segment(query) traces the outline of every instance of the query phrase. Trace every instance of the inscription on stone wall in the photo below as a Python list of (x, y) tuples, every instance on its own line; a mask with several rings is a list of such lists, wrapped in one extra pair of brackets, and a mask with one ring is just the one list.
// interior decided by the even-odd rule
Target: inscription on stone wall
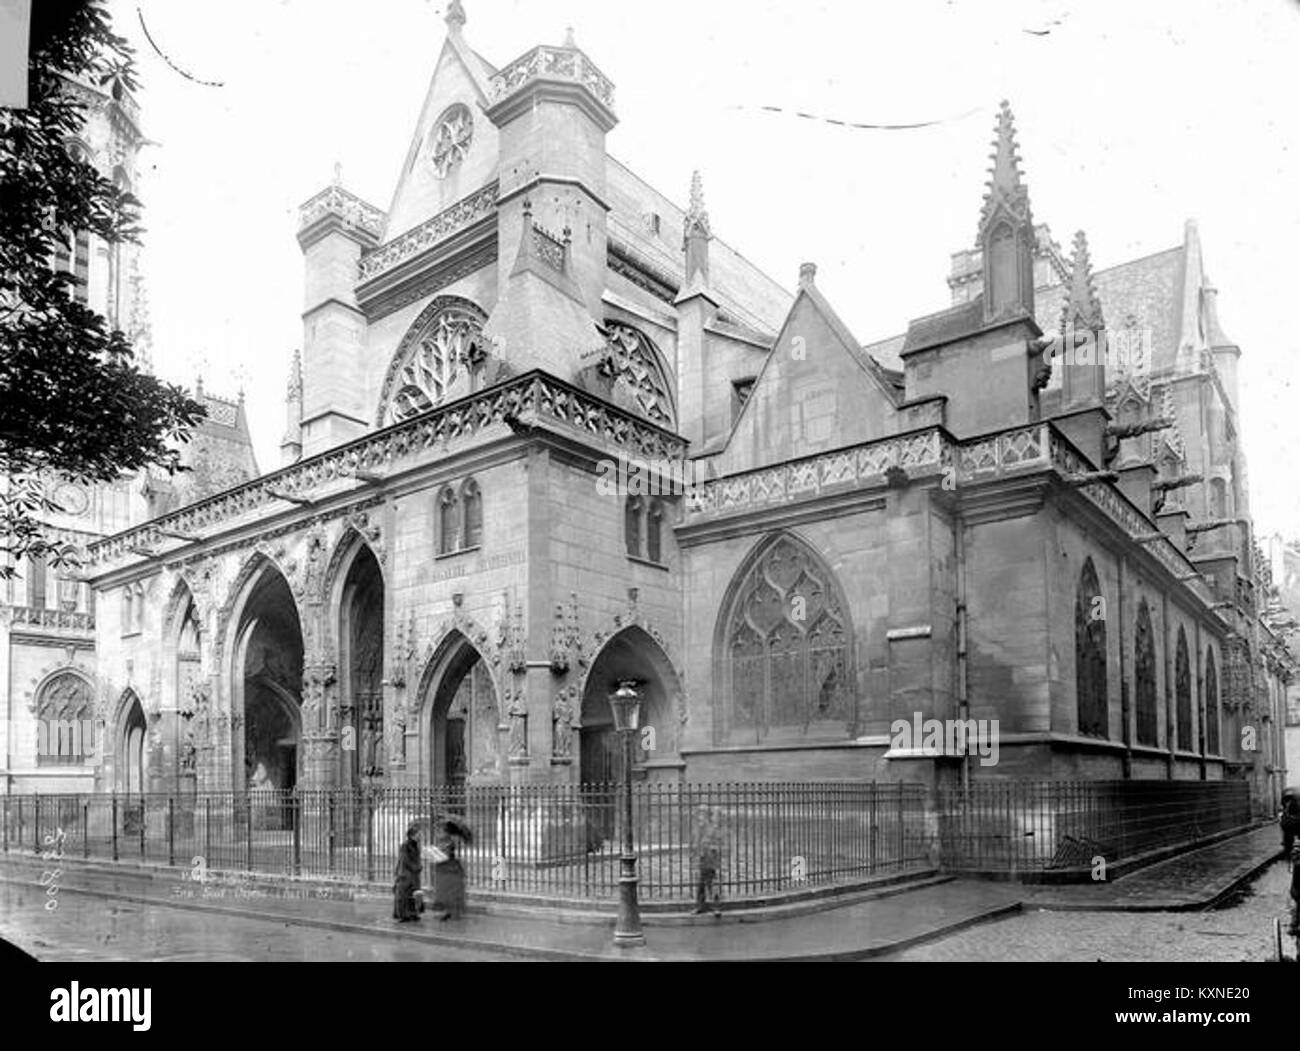
[(460, 578), (504, 567), (523, 564), (526, 560), (526, 553), (522, 550), (514, 550), (479, 558), (474, 561), (439, 567), (426, 567), (419, 572), (418, 579), (420, 583), (431, 583)]

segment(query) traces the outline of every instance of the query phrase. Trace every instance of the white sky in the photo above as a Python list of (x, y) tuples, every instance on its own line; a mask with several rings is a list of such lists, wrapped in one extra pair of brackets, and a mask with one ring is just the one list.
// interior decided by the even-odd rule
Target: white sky
[[(1300, 3), (1128, 2), (909, 0), (905, 3), (673, 0), (633, 5), (600, 0), (465, 0), (467, 41), (497, 66), (574, 26), (579, 44), (615, 83), (619, 125), (608, 138), (609, 151), (682, 204), (693, 168), (701, 168), (714, 231), (791, 289), (804, 259), (819, 264), (818, 283), (862, 343), (900, 333), (910, 318), (947, 306), (949, 255), (974, 240), (997, 102), (1011, 100), (1035, 216), (1067, 247), (1075, 229), (1086, 229), (1097, 269), (1177, 245), (1186, 219), (1196, 217), (1224, 328), (1241, 346), (1241, 413), (1258, 531), (1300, 537), (1300, 338), (1290, 319), (1297, 293), (1296, 246), (1300, 245)], [(153, 322), (155, 367), (167, 378), (191, 383), (200, 368), (214, 393), (245, 387), (260, 466), (278, 467), (285, 375), (292, 350), (301, 344), (302, 266), (295, 235), (297, 206), (330, 181), (337, 160), (347, 188), (386, 209), (444, 36), (442, 0), (110, 0), (118, 30), (137, 42), (145, 134), (158, 143), (142, 157), (147, 233), (144, 264)], [(953, 118), (936, 128), (902, 131), (853, 130), (755, 109), (772, 105), (870, 124)], [(197, 85), (169, 68), (142, 36), (137, 7), (159, 47), (190, 76), (224, 86)]]

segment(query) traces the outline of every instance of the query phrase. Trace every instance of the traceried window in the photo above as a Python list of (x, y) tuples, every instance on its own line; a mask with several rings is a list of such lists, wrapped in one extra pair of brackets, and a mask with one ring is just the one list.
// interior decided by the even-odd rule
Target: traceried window
[(1137, 744), (1158, 747), (1158, 720), (1156, 686), (1156, 662), (1154, 640), (1149, 610), (1146, 601), (1142, 600), (1139, 605), (1136, 624), (1134, 669), (1135, 683), (1136, 727)]
[(454, 297), (438, 297), (417, 319), (396, 351), (384, 383), (378, 423), (388, 425), (427, 411), (442, 403), (459, 375), (464, 372), (473, 380), (480, 371), (486, 355), (482, 343), (483, 314), (472, 302)]
[(1179, 749), (1190, 752), (1195, 750), (1194, 729), (1192, 723), (1191, 678), (1188, 648), (1184, 629), (1180, 626), (1177, 637), (1175, 663), (1175, 707), (1177, 723), (1177, 740)]
[(1218, 679), (1214, 651), (1207, 648), (1206, 655), (1205, 688), (1205, 712), (1206, 726), (1205, 730), (1206, 750), (1212, 756), (1220, 753), (1220, 724)]
[(613, 382), (617, 402), (620, 394), (627, 399), (626, 408), (667, 429), (675, 428), (675, 417), (669, 382), (661, 365), (658, 350), (647, 336), (634, 327), (616, 322), (607, 322), (606, 327), (606, 352), (602, 367)]
[(1089, 557), (1084, 564), (1076, 597), (1075, 610), (1076, 643), (1075, 648), (1076, 670), (1076, 689), (1079, 733), (1088, 736), (1106, 738), (1109, 734), (1107, 693), (1105, 604), (1093, 562)]
[(461, 497), (463, 524), (463, 546), (467, 549), (480, 546), (482, 541), (482, 499), (477, 482), (472, 478), (465, 480), (461, 488)]
[(35, 704), (38, 729), (37, 765), (63, 765), (84, 763), (95, 757), (92, 689), (88, 681), (76, 672), (67, 671), (54, 674), (41, 688)]
[(458, 485), (445, 485), (437, 496), (437, 551), (439, 555), (448, 555), (481, 547), (483, 526), (482, 497), (478, 482), (472, 476)]
[(786, 534), (768, 543), (735, 587), (723, 637), (727, 682), (723, 738), (738, 743), (808, 736), (841, 736), (855, 732), (856, 716), (850, 641), (851, 632), (842, 595), (831, 571), (810, 548)]
[(468, 153), (473, 135), (473, 119), (470, 109), (462, 104), (456, 104), (445, 110), (434, 126), (431, 136), (430, 155), (433, 167), (439, 178), (446, 178), (463, 160)]

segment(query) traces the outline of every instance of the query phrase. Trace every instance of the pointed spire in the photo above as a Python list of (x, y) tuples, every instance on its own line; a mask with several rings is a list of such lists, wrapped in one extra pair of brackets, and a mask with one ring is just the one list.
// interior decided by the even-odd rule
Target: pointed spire
[(452, 34), (459, 34), (466, 23), (467, 19), (465, 11), (460, 0), (450, 0), (445, 16), (445, 20), (448, 27), (448, 32)]
[(688, 239), (693, 236), (711, 237), (710, 221), (704, 200), (701, 174), (698, 169), (693, 172), (690, 190), (690, 201), (684, 224), (685, 237)]
[(1061, 329), (1064, 333), (1071, 325), (1083, 327), (1095, 333), (1105, 328), (1101, 305), (1096, 292), (1089, 251), (1085, 233), (1081, 230), (1075, 234), (1068, 294), (1062, 309)]
[(1015, 220), (1032, 228), (1028, 192), (1022, 178), (1013, 115), (1008, 101), (1003, 100), (1000, 106), (990, 158), (993, 162), (981, 212), (978, 243), (983, 243), (992, 219), (1001, 210), (1008, 210)]
[(569, 49), (577, 49), (574, 27), (570, 26), (566, 28), (563, 46)]

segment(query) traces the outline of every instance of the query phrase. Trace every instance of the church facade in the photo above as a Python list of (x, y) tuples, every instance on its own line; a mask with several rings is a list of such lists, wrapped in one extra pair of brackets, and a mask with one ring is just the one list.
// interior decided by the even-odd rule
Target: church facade
[(1282, 696), (1295, 664), (1261, 615), (1262, 563), (1251, 537), (1245, 464), (1236, 435), (1236, 346), (1222, 333), (1193, 225), (1174, 250), (1094, 275), (1082, 234), (1068, 259), (1031, 213), (1009, 108), (1002, 107), (976, 248), (954, 256), (949, 307), (911, 323), (903, 335), (864, 346), (846, 329), (805, 264), (791, 293), (713, 234), (698, 177), (682, 209), (608, 154), (604, 140), (617, 121), (613, 84), (571, 38), (495, 67), (469, 46), (460, 4), (451, 4), (446, 39), (389, 209), (382, 211), (335, 183), (303, 205), (298, 232), (306, 272), (303, 347), (290, 366), (283, 466), (93, 543), (95, 711), (106, 746), (91, 775), (98, 792), (586, 783), (609, 780), (616, 768), (608, 694), (630, 680), (643, 697), (637, 775), (651, 781), (876, 779), (944, 783), (970, 762), (957, 749), (901, 740), (899, 725), (970, 720), (998, 734), (998, 764), (969, 770), (982, 778), (1248, 780), (1262, 809), (1285, 783)]

